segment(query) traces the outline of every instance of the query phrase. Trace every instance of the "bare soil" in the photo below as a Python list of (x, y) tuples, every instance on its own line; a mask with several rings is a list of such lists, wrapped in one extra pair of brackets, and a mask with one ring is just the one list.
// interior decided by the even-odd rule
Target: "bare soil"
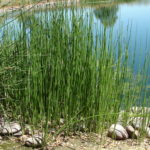
[(74, 135), (67, 137), (59, 136), (54, 143), (50, 144), (47, 148), (49, 150), (150, 150), (150, 139), (144, 138), (146, 139), (137, 139), (139, 140), (133, 139), (129, 139), (122, 141), (117, 141), (113, 140), (105, 135), (100, 135), (93, 133), (90, 134), (82, 133), (78, 136)]

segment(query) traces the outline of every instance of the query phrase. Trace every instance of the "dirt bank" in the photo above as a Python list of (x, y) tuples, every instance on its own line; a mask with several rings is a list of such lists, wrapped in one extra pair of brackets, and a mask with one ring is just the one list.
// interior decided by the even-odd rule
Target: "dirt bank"
[(0, 5), (0, 14), (2, 14), (16, 11), (23, 10), (25, 11), (33, 8), (42, 8), (48, 6), (48, 7), (52, 7), (57, 4), (59, 5), (60, 3), (65, 5), (68, 6), (72, 4), (72, 3), (76, 3), (80, 1), (79, 0), (73, 1), (75, 0), (63, 0), (65, 1), (55, 0), (54, 1), (50, 0), (52, 1), (42, 1), (35, 3), (30, 4), (18, 5), (20, 4), (2, 6), (1, 2)]

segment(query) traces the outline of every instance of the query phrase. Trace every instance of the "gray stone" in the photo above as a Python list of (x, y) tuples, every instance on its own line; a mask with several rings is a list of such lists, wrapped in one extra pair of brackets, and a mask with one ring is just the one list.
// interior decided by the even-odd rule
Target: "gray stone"
[(110, 137), (117, 140), (124, 140), (128, 138), (128, 133), (127, 132), (122, 125), (118, 124), (114, 124), (110, 126), (112, 127), (109, 128), (108, 135)]
[(127, 134), (128, 132), (129, 137), (132, 137), (134, 132), (135, 132), (135, 129), (130, 125), (129, 124), (126, 128)]
[(33, 135), (33, 136), (26, 139), (25, 142), (25, 146), (32, 147), (36, 148), (34, 147), (40, 147), (42, 145), (42, 141), (43, 141), (41, 136), (39, 135)]
[(136, 138), (140, 137), (140, 135), (139, 131), (134, 129), (131, 125), (128, 125), (126, 128), (126, 130), (130, 138), (138, 139)]
[(20, 131), (21, 131), (21, 127), (18, 123), (10, 122), (5, 122), (4, 124), (0, 125), (0, 134), (3, 135), (7, 135), (16, 133)]

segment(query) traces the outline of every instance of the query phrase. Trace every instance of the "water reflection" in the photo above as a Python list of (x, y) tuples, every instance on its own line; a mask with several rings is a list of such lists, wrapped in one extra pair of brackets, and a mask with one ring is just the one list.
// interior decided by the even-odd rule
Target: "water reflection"
[(109, 7), (105, 7), (99, 8), (94, 10), (94, 13), (97, 19), (100, 19), (102, 24), (105, 26), (103, 27), (112, 27), (116, 22), (118, 18), (117, 14), (118, 10), (118, 6), (116, 5), (114, 6)]

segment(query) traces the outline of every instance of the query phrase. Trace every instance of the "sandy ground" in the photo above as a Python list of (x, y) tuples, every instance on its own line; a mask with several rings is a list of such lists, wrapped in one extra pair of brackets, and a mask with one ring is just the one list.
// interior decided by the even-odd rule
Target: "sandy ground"
[(82, 133), (80, 136), (76, 136), (62, 137), (61, 136), (57, 138), (56, 142), (54, 143), (50, 146), (48, 146), (48, 150), (150, 150), (150, 139), (144, 138), (146, 139), (137, 139), (139, 140), (133, 139), (129, 139), (122, 141), (117, 141), (113, 140), (105, 135), (101, 136), (97, 134), (93, 133), (89, 134)]
[[(47, 147), (40, 149), (35, 149), (38, 150), (150, 150), (150, 139), (144, 138), (136, 140), (137, 139), (128, 139), (123, 141), (119, 141), (113, 140), (105, 135), (107, 134), (101, 135), (94, 133), (87, 134), (82, 132), (81, 134), (81, 132), (74, 135), (74, 134), (68, 136), (64, 136), (64, 134), (60, 134), (54, 141), (50, 141), (47, 143)], [(5, 139), (6, 140), (0, 140), (0, 150), (30, 150), (33, 149), (28, 147), (22, 146), (24, 145), (19, 142), (18, 143), (18, 138), (10, 137), (9, 136), (9, 140)]]

